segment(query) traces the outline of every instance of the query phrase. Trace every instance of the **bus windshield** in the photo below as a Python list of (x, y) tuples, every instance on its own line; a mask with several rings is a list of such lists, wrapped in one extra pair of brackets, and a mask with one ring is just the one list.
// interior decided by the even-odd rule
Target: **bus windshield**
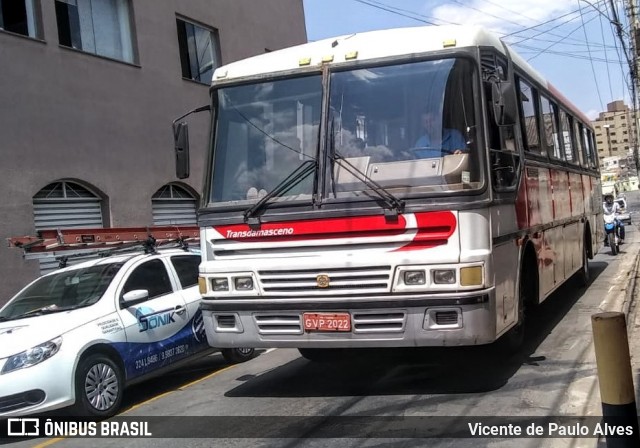
[[(321, 189), (327, 198), (370, 196), (370, 180), (395, 194), (447, 192), (480, 188), (484, 180), (479, 165), (474, 88), (474, 63), (466, 58), (443, 59), (330, 72), (327, 123), (327, 139), (321, 144), (319, 135), (323, 104), (323, 82), (320, 74), (272, 80), (219, 88), (215, 93), (217, 110), (214, 139), (213, 167), (209, 203), (223, 205), (254, 204), (270, 192), (303, 163), (325, 156), (327, 171), (321, 175), (312, 170), (290, 188), (278, 194), (277, 201), (302, 201), (308, 204)], [(315, 179), (325, 180), (325, 189)]]
[[(274, 188), (304, 162), (317, 159), (318, 135), (321, 111), (322, 83), (319, 75), (221, 88), (217, 92), (218, 109), (214, 147), (214, 160), (211, 201), (215, 203), (254, 203)], [(314, 176), (310, 174), (281, 196), (286, 199), (311, 200)]]
[(356, 194), (364, 189), (364, 185), (347, 169), (352, 165), (385, 188), (397, 188), (414, 191), (446, 191), (481, 187), (481, 174), (478, 165), (473, 88), (473, 65), (469, 60), (452, 58), (332, 73), (331, 79), (330, 109), (332, 114), (333, 149), (336, 153), (331, 189), (337, 196)]

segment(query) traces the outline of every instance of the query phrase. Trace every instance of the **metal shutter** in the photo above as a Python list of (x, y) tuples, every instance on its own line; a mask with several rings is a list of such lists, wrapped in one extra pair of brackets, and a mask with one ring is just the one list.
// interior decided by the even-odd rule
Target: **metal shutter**
[(152, 202), (153, 216), (153, 225), (196, 225), (196, 205), (195, 200), (176, 199), (172, 200), (158, 200), (154, 199)]
[[(35, 230), (71, 228), (103, 228), (103, 223), (101, 200), (88, 190), (76, 184), (64, 182), (59, 182), (46, 187), (35, 196), (33, 202)], [(59, 262), (53, 258), (47, 258), (40, 261), (41, 275), (59, 268)], [(70, 265), (97, 258), (94, 254), (85, 256), (69, 258), (68, 265)]]
[(197, 221), (196, 214), (197, 207), (195, 198), (187, 191), (182, 187), (172, 184), (168, 184), (157, 191), (152, 198), (153, 225), (196, 225)]

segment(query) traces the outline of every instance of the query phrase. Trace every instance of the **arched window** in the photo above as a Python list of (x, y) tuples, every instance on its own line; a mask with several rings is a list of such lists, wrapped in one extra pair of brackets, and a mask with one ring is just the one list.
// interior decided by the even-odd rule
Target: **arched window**
[(152, 197), (153, 225), (196, 225), (197, 198), (185, 188), (176, 184), (167, 184), (160, 188)]

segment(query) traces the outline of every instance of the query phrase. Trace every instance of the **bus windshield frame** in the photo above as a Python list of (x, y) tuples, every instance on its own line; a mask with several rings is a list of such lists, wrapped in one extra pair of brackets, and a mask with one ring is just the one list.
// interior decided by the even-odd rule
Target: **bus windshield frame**
[(232, 83), (216, 86), (212, 89), (214, 116), (206, 205), (211, 208), (248, 208), (264, 197), (304, 161), (316, 161), (318, 170), (271, 199), (278, 207), (300, 205), (309, 207), (320, 202), (347, 202), (376, 200), (363, 176), (400, 198), (478, 194), (486, 188), (487, 177), (484, 171), (481, 92), (477, 61), (466, 52), (434, 58), (331, 67), (327, 70), (294, 74), (265, 80), (264, 76), (252, 82)]

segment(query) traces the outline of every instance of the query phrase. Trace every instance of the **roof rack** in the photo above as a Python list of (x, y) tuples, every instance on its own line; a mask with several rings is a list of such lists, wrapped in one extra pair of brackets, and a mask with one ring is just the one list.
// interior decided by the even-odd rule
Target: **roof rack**
[(190, 243), (199, 242), (199, 226), (150, 226), (148, 227), (50, 229), (38, 231), (36, 236), (27, 236), (6, 238), (10, 247), (23, 249), (23, 254), (26, 259), (32, 259), (53, 258), (63, 260), (65, 265), (68, 258), (95, 254), (106, 256), (116, 253), (143, 249), (145, 253), (156, 253), (156, 249), (162, 246), (172, 245), (187, 251)]

